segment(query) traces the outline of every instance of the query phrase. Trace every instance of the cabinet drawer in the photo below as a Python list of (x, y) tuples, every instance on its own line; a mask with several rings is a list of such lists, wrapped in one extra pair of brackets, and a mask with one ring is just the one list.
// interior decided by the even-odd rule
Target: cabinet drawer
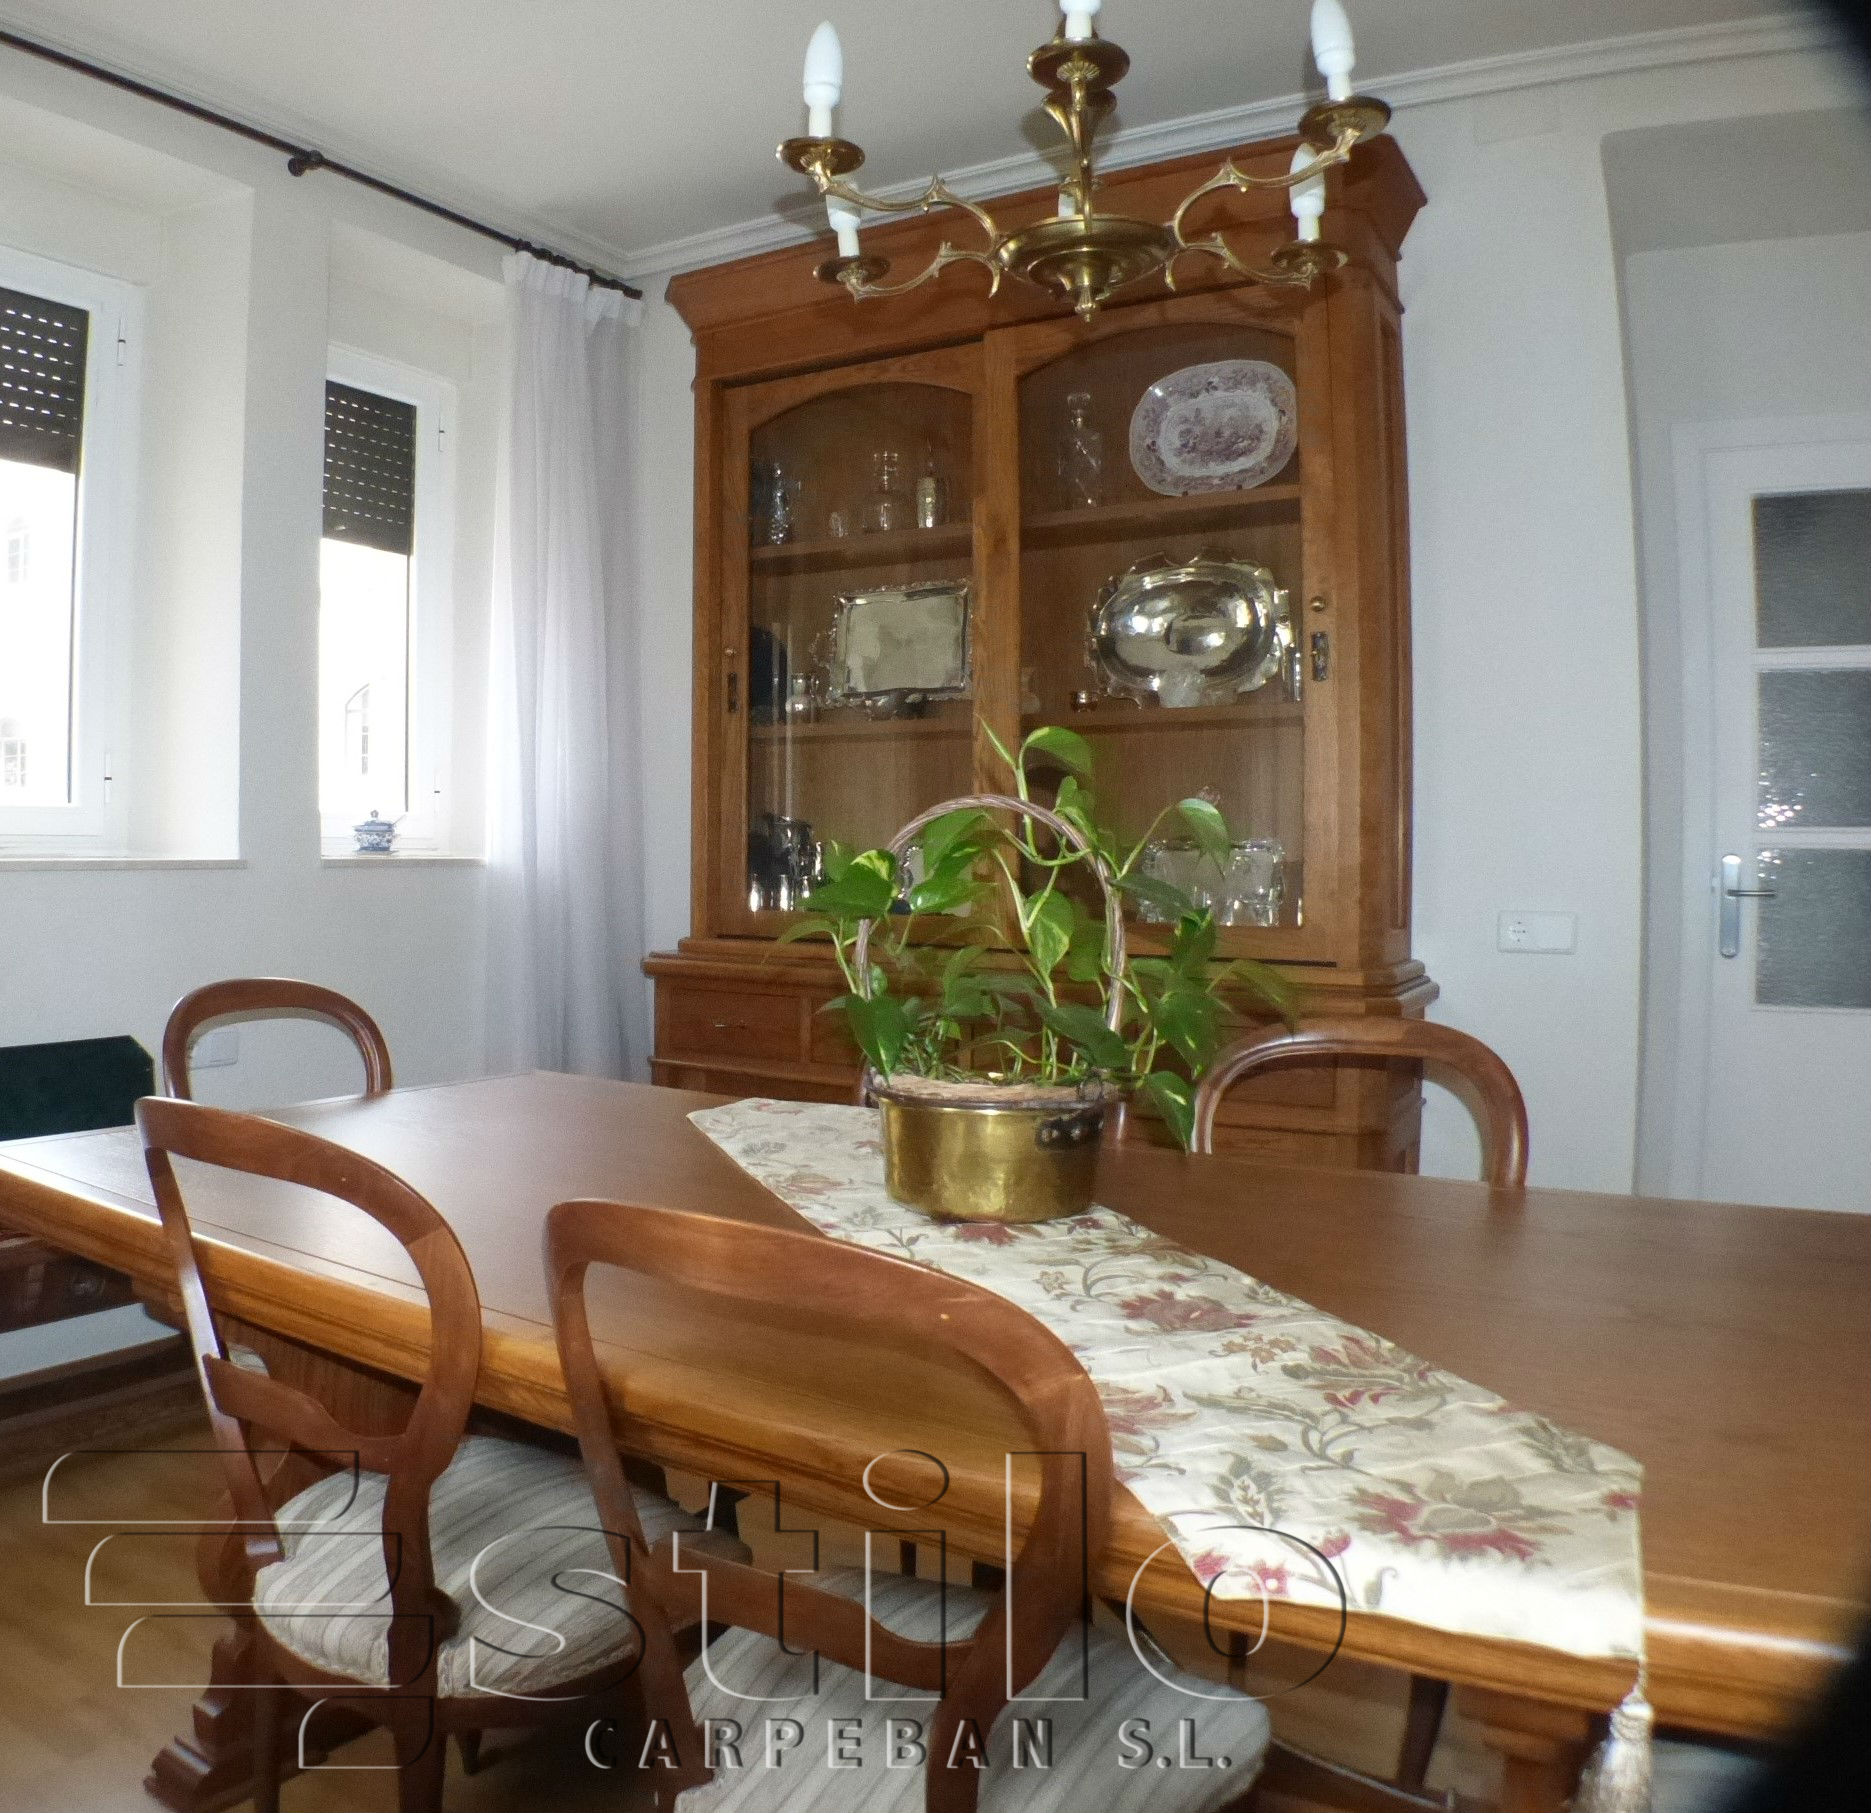
[(804, 1056), (801, 1027), (802, 1005), (798, 996), (764, 992), (677, 986), (662, 981), (656, 989), (658, 1054), (689, 1053), (798, 1061)]

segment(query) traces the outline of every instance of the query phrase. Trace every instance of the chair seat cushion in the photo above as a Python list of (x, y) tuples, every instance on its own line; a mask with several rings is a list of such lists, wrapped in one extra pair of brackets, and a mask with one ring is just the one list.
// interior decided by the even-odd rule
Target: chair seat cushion
[[(1244, 1795), (1257, 1777), (1270, 1739), (1269, 1717), (1260, 1703), (1151, 1658), (1168, 1681), (1153, 1676), (1122, 1636), (1093, 1627), (1084, 1677), (1078, 1632), (1071, 1632), (1034, 1684), (983, 1735), (988, 1766), (980, 1773), (979, 1813), (1207, 1813)], [(676, 1813), (916, 1813), (924, 1807), (925, 1777), (909, 1738), (926, 1747), (935, 1699), (877, 1680), (878, 1699), (867, 1701), (864, 1674), (821, 1658), (814, 1694), (811, 1655), (788, 1655), (769, 1637), (737, 1628), (717, 1640), (686, 1674), (694, 1716), (709, 1734), (715, 1779), (680, 1795)], [(971, 1589), (891, 1576), (873, 1582), (872, 1615), (905, 1637), (926, 1641), (963, 1638), (979, 1624), (992, 1600)], [(813, 1584), (861, 1599), (863, 1573), (842, 1571), (815, 1578)], [(833, 1746), (843, 1748), (845, 1766), (831, 1766)], [(1016, 1721), (1024, 1721), (1019, 1759), (1015, 1755)], [(737, 1729), (739, 1767), (724, 1744), (732, 1741)]]
[[(480, 1436), (466, 1438), (430, 1493), (430, 1527), (434, 1580), (460, 1610), (459, 1629), (440, 1646), (436, 1689), (443, 1698), (479, 1694), (536, 1694), (629, 1657), (637, 1643), (584, 1472), (578, 1460), (515, 1442)], [(381, 1536), (385, 1476), (343, 1472), (318, 1481), (282, 1506), (277, 1519), (287, 1556), (257, 1573), (253, 1605), (268, 1633), (295, 1656), (321, 1670), (372, 1685), (389, 1685), (389, 1602)], [(664, 1497), (632, 1487), (646, 1539), (653, 1547), (674, 1530), (698, 1531), (704, 1524)]]

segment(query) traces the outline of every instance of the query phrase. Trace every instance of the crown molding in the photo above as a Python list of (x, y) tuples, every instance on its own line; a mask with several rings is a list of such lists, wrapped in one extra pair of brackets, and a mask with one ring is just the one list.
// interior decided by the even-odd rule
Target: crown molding
[[(1841, 41), (1836, 30), (1814, 13), (1786, 13), (1745, 21), (1686, 27), (1560, 47), (1481, 58), (1381, 79), (1383, 95), (1397, 110), (1520, 89), (1686, 65), (1706, 64), (1833, 47)], [(1315, 95), (1298, 94), (1122, 129), (1101, 144), (1100, 166), (1115, 169), (1232, 147), (1287, 131)], [(803, 195), (799, 219), (775, 213), (632, 250), (593, 247), (638, 282), (808, 242), (823, 232), (816, 207)], [(1036, 154), (1027, 153), (984, 162), (945, 173), (956, 192), (975, 200), (1057, 181), (1058, 169)], [(878, 189), (884, 199), (904, 200), (922, 191), (919, 179)]]

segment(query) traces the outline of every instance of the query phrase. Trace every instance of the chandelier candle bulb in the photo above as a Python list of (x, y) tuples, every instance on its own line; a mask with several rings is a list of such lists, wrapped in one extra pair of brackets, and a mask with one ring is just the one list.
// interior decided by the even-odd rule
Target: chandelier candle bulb
[(817, 27), (809, 41), (805, 57), (803, 95), (809, 114), (808, 132), (813, 138), (828, 139), (833, 136), (833, 112), (841, 98), (843, 75), (842, 47), (834, 26), (828, 20)]
[(1351, 76), (1354, 65), (1355, 49), (1351, 23), (1341, 0), (1314, 0), (1310, 17), (1311, 39), (1316, 67), (1326, 82), (1328, 99), (1343, 102), (1353, 95)]
[(836, 197), (828, 197), (826, 203), (828, 218), (836, 237), (840, 258), (855, 258), (860, 255), (859, 232), (861, 216), (857, 209)]
[[(1297, 238), (1303, 242), (1317, 242), (1321, 233), (1321, 219), (1325, 206), (1325, 180), (1322, 172), (1294, 186), (1290, 193), (1290, 208), (1297, 225)], [(1317, 153), (1310, 145), (1302, 144), (1295, 149), (1290, 166), (1291, 172), (1298, 172), (1316, 159)]]
[(1064, 17), (1064, 36), (1068, 42), (1085, 42), (1094, 35), (1094, 17), (1100, 9), (1101, 0), (1059, 0), (1060, 9)]

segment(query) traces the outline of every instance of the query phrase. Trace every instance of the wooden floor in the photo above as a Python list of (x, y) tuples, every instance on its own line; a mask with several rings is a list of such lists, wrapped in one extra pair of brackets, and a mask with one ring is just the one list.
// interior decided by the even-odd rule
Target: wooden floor
[[(64, 1462), (55, 1476), (54, 1513), (108, 1520), (96, 1525), (43, 1523), (39, 1476), (14, 1478), (0, 1492), (0, 1813), (155, 1813), (141, 1784), (151, 1758), (187, 1720), (220, 1620), (189, 1615), (187, 1602), (198, 1599), (192, 1540), (132, 1531), (127, 1521), (202, 1517), (216, 1500), (211, 1456), (178, 1452), (144, 1452)], [(574, 1733), (549, 1733), (530, 1740), (490, 1739), (482, 1769), (467, 1779), (452, 1752), (446, 1805), (454, 1813), (646, 1813), (651, 1802), (631, 1784), (590, 1767)], [(387, 1742), (374, 1733), (330, 1759), (345, 1766), (310, 1773), (287, 1784), (281, 1798), (288, 1813), (392, 1813), (397, 1801)], [(93, 1597), (185, 1602), (162, 1612), (84, 1604), (85, 1558), (105, 1535), (112, 1538), (94, 1564)], [(164, 1450), (206, 1445), (206, 1427), (161, 1437)], [(120, 1639), (125, 1686), (116, 1685)]]
[[(192, 1541), (135, 1525), (204, 1517), (218, 1495), (204, 1428), (172, 1425), (151, 1433), (149, 1449), (67, 1460), (54, 1476), (53, 1515), (97, 1521), (48, 1524), (42, 1519), (40, 1477), (15, 1475), (0, 1490), (0, 1813), (149, 1813), (155, 1805), (140, 1785), (152, 1755), (185, 1724), (219, 1621), (188, 1609), (198, 1596)], [(649, 1797), (629, 1781), (590, 1768), (575, 1733), (548, 1733), (529, 1739), (491, 1739), (482, 1769), (467, 1779), (452, 1753), (446, 1803), (451, 1813), (648, 1813)], [(1403, 1679), (1341, 1659), (1315, 1684), (1268, 1703), (1278, 1734), (1291, 1742), (1381, 1774), (1391, 1768), (1401, 1730)], [(375, 1734), (334, 1755), (334, 1766), (290, 1781), (282, 1796), (287, 1813), (388, 1813), (396, 1804), (387, 1744)], [(1432, 1786), (1451, 1786), (1481, 1808), (1493, 1802), (1489, 1758), (1452, 1716), (1431, 1771)], [(84, 1603), (85, 1558), (108, 1536), (93, 1565), (92, 1598), (177, 1602), (160, 1610)], [(829, 1565), (862, 1555), (859, 1543), (828, 1529), (823, 1552)], [(1202, 1650), (1165, 1631), (1163, 1637), (1185, 1666), (1203, 1668)], [(749, 1519), (745, 1532), (759, 1553), (758, 1519)]]

